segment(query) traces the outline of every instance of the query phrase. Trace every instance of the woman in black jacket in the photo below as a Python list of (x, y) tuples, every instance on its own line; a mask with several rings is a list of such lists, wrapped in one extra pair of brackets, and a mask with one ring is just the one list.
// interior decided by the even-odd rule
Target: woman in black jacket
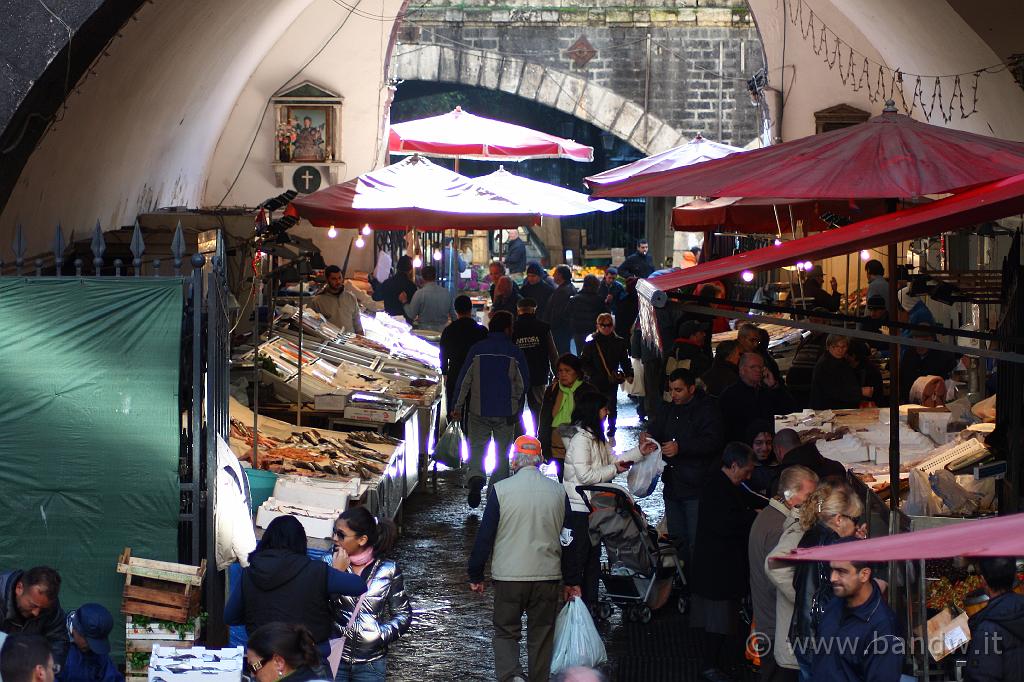
[(582, 288), (577, 294), (570, 299), (568, 308), (571, 325), (572, 335), (576, 353), (581, 355), (587, 336), (593, 331), (596, 320), (599, 314), (609, 311), (599, 293), (600, 281), (595, 275), (589, 275), (584, 278)]
[(607, 424), (607, 437), (613, 442), (616, 428), (618, 388), (624, 381), (633, 379), (633, 371), (627, 341), (615, 334), (613, 316), (608, 313), (601, 313), (597, 318), (597, 327), (591, 339), (585, 343), (581, 356), (587, 380), (592, 384), (606, 397), (608, 413)]
[(250, 634), (247, 641), (246, 660), (246, 672), (254, 682), (308, 682), (324, 678), (320, 653), (309, 630), (302, 625), (282, 622), (273, 622), (262, 626)]
[(849, 338), (831, 333), (826, 340), (826, 350), (816, 364), (813, 374), (809, 408), (814, 409), (855, 409), (859, 407), (862, 400), (870, 399), (871, 388), (862, 387), (858, 374), (845, 357), (849, 348)]
[[(799, 543), (800, 548), (821, 546), (834, 544), (842, 538), (850, 537), (856, 534), (863, 506), (853, 489), (845, 484), (822, 483), (808, 498), (801, 507), (801, 524), (805, 532)], [(831, 569), (828, 561), (809, 562), (797, 562), (793, 583), (795, 598), (793, 617), (789, 632), (800, 668), (802, 679), (808, 679), (813, 667), (813, 651), (809, 648), (803, 650), (799, 643), (811, 641), (816, 635), (826, 606), (834, 597), (831, 584)]]
[(558, 464), (558, 479), (562, 480), (567, 439), (563, 442), (561, 428), (571, 426), (572, 421), (571, 417), (576, 398), (589, 392), (600, 393), (595, 387), (584, 380), (584, 364), (576, 355), (564, 354), (558, 358), (556, 366), (556, 377), (544, 394), (537, 426), (537, 436), (541, 443), (544, 456), (547, 462), (556, 461)]

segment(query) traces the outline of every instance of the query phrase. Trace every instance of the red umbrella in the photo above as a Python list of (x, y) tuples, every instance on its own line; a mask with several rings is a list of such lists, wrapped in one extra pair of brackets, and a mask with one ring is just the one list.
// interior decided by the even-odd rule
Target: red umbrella
[[(585, 179), (587, 185), (597, 194), (598, 189), (604, 187), (617, 187), (626, 181), (660, 174), (669, 171), (725, 157), (729, 155), (746, 151), (740, 148), (704, 139), (699, 133), (691, 141), (663, 152), (596, 174)], [(605, 193), (602, 189), (600, 196), (614, 196), (613, 192)]]
[(821, 231), (835, 226), (835, 222), (821, 218), (830, 214), (845, 222), (861, 220), (886, 213), (887, 208), (882, 200), (841, 201), (833, 200), (793, 202), (787, 199), (755, 199), (725, 197), (711, 200), (696, 199), (672, 209), (672, 226), (679, 231), (704, 231), (717, 228), (729, 231), (753, 234), (773, 234), (781, 230), (788, 233), (793, 226), (791, 221), (799, 221), (803, 234)]
[(1001, 140), (915, 121), (888, 108), (884, 113), (864, 123), (687, 167), (594, 188), (594, 196), (652, 196), (779, 197), (821, 199), (873, 198), (905, 198), (951, 192), (1024, 172), (1024, 143)]
[(773, 560), (841, 561), (856, 560), (874, 562), (948, 558), (960, 556), (969, 557), (1015, 557), (1024, 556), (1024, 514), (1017, 513), (1006, 516), (979, 520), (965, 521), (954, 525), (827, 546), (792, 550), (790, 554), (772, 557)]
[(317, 226), (355, 228), (367, 225), (379, 230), (403, 230), (409, 228), (432, 230), (455, 229), (495, 229), (540, 223), (540, 217), (536, 212), (479, 185), (471, 179), (432, 163), (423, 157), (413, 156), (400, 162), (294, 200), (289, 204), (286, 214), (302, 218)]
[(476, 116), (457, 108), (453, 111), (442, 115), (391, 125), (389, 135), (389, 151), (394, 154), (420, 153), (435, 157), (514, 161), (538, 158), (564, 158), (581, 162), (593, 162), (593, 148), (522, 126)]

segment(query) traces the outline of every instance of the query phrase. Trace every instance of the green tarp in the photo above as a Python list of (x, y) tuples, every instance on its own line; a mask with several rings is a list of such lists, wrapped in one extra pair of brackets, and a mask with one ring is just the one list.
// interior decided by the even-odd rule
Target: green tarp
[(62, 577), (61, 603), (68, 611), (89, 600), (104, 604), (116, 617), (112, 643), (121, 652), (124, 635), (120, 607), (123, 577), (116, 573), (116, 560), (123, 547), (130, 546), (135, 556), (176, 562), (179, 504), (179, 387), (183, 289), (182, 280), (0, 278), (0, 570), (46, 564), (57, 568)]

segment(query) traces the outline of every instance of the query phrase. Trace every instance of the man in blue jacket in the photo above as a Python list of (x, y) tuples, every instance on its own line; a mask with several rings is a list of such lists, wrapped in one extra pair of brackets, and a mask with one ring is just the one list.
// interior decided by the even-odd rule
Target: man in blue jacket
[(1013, 588), (1016, 577), (1016, 560), (1012, 557), (985, 557), (978, 562), (989, 599), (987, 606), (970, 618), (969, 627), (971, 635), (964, 678), (969, 682), (1004, 682), (1019, 679), (1024, 669), (1024, 596), (1014, 592)]
[(86, 603), (71, 613), (69, 619), (72, 640), (75, 646), (70, 647), (66, 662), (56, 677), (57, 682), (123, 682), (124, 678), (113, 664), (109, 655), (110, 651), (109, 634), (113, 627), (113, 620), (109, 611), (100, 604)]
[(497, 466), (491, 480), (492, 484), (509, 476), (508, 452), (517, 429), (517, 423), (524, 408), (526, 391), (530, 383), (528, 367), (525, 356), (512, 340), (513, 316), (504, 310), (492, 314), (488, 328), (488, 336), (471, 347), (459, 376), (457, 394), (449, 420), (459, 420), (465, 411), (470, 453), (467, 502), (471, 508), (478, 508), (486, 476), (484, 461), (487, 445), (493, 435), (496, 444)]

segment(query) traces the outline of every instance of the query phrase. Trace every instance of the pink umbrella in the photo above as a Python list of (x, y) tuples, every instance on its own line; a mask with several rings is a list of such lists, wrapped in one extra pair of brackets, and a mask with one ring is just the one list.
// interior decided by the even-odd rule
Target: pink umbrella
[(570, 216), (600, 211), (611, 212), (621, 208), (621, 204), (604, 199), (591, 200), (588, 195), (555, 185), (516, 175), (502, 168), (488, 175), (474, 178), (475, 183), (502, 196), (506, 197), (543, 215), (554, 216)]
[(876, 562), (963, 557), (1024, 556), (1024, 514), (1018, 514), (980, 520), (965, 521), (954, 525), (865, 540), (811, 548), (797, 549), (788, 554), (772, 557), (772, 560), (847, 561), (854, 560)]
[(289, 204), (286, 214), (306, 219), (314, 225), (322, 227), (357, 228), (367, 225), (379, 230), (403, 230), (409, 228), (432, 230), (455, 229), (494, 229), (539, 223), (539, 216), (536, 212), (479, 185), (473, 180), (437, 165), (422, 157), (414, 155), (398, 163), (362, 175), (342, 183), (294, 200)]
[(735, 153), (744, 152), (744, 149), (704, 139), (698, 134), (693, 140), (674, 148), (586, 178), (586, 183), (595, 193), (604, 196), (616, 196), (613, 188), (629, 180), (642, 178), (728, 156)]
[(593, 148), (522, 126), (476, 116), (457, 108), (453, 112), (441, 115), (391, 125), (389, 136), (389, 151), (394, 154), (422, 153), (433, 157), (515, 161), (539, 158), (564, 158), (581, 162), (593, 162)]

